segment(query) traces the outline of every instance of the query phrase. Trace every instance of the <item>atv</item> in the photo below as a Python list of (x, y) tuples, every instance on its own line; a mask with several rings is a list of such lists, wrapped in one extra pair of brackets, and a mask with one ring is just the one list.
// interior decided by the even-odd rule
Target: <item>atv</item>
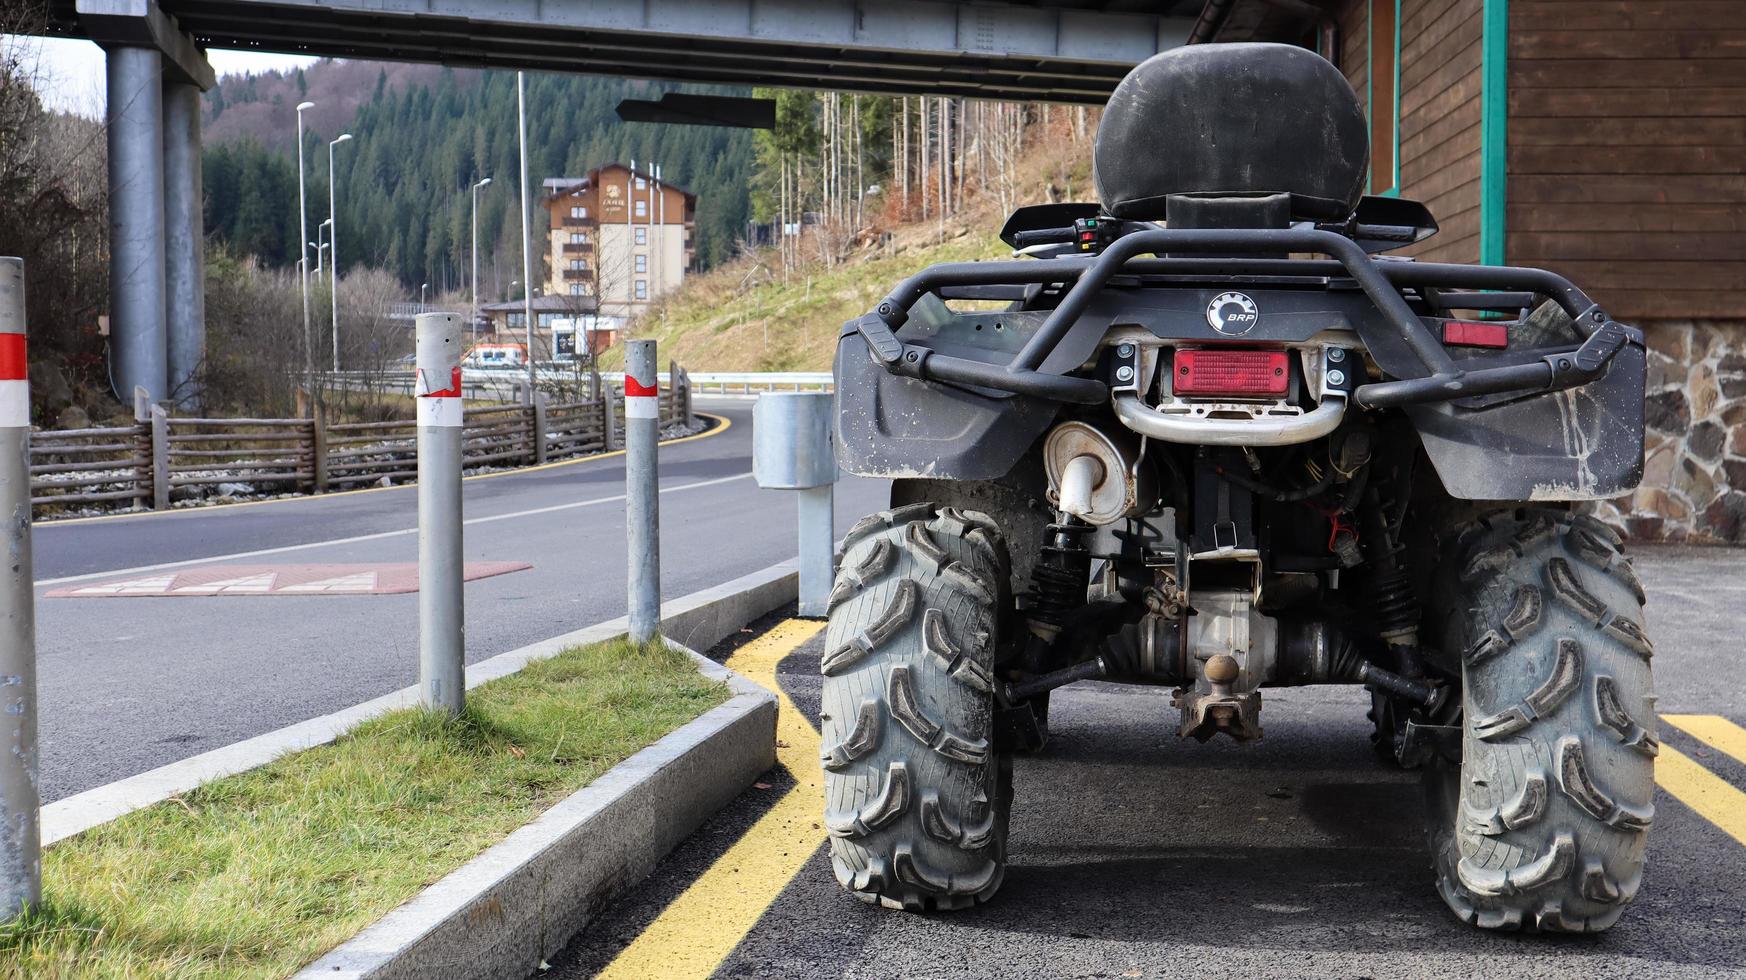
[(1435, 887), (1459, 918), (1485, 928), (1594, 932), (1611, 927), (1640, 886), (1658, 745), (1642, 590), (1615, 532), (1570, 504), (1627, 493), (1642, 476), (1644, 361), (1643, 333), (1614, 320), (1573, 283), (1542, 269), (1428, 263), (1384, 255), (1436, 232), (1430, 212), (1408, 199), (1361, 196), (1369, 156), (1364, 113), (1340, 71), (1308, 50), (1268, 43), (1180, 47), (1139, 64), (1115, 90), (1097, 131), (1093, 163), (1099, 203), (1021, 207), (1001, 232), (1015, 260), (933, 265), (841, 330), (835, 355), (837, 453), (843, 471), (892, 480), (891, 509), (860, 520), (845, 536), (821, 661), (825, 820), (836, 878), (866, 902), (915, 911), (966, 907), (994, 895), (1005, 871), (1013, 755), (1045, 746), (1051, 691), (1084, 680), (1174, 686), (1175, 729), (1193, 739), (1260, 739), (1264, 688), (1344, 683), (1367, 687), (1375, 750), (1387, 764), (1423, 770)]

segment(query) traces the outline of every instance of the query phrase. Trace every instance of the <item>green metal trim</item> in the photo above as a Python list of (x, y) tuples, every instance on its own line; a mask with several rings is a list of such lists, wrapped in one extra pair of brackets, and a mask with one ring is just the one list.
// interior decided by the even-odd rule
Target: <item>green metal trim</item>
[(1507, 64), (1508, 48), (1508, 0), (1482, 0), (1482, 77), (1480, 263), (1501, 264), (1505, 263), (1507, 187), (1507, 160), (1506, 145), (1508, 122)]

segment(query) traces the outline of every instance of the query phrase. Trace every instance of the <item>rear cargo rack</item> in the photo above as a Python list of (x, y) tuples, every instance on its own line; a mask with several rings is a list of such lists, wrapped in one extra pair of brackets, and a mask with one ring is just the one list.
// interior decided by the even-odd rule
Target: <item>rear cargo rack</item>
[[(1097, 379), (1050, 373), (1039, 370), (1098, 293), (1117, 275), (1252, 275), (1344, 277), (1354, 281), (1425, 370), (1422, 376), (1362, 384), (1352, 395), (1359, 405), (1374, 408), (1436, 402), (1509, 392), (1529, 394), (1577, 387), (1596, 379), (1627, 341), (1641, 342), (1641, 332), (1610, 319), (1586, 294), (1562, 277), (1542, 269), (1375, 260), (1352, 240), (1330, 231), (1303, 229), (1157, 229), (1124, 234), (1091, 262), (1074, 258), (939, 264), (901, 282), (872, 312), (853, 322), (875, 358), (891, 373), (1071, 403), (1100, 404), (1110, 399), (1109, 386)], [(1437, 337), (1418, 318), (1399, 291), (1403, 287), (1520, 291), (1552, 299), (1571, 319), (1585, 339), (1578, 349), (1552, 352), (1525, 364), (1499, 356), (1454, 362)], [(1005, 366), (937, 353), (925, 346), (906, 344), (896, 336), (914, 304), (925, 295), (956, 287), (1052, 283), (1073, 284), (1023, 348)], [(1326, 254), (1330, 259), (1285, 259), (1262, 256), (1296, 252)]]

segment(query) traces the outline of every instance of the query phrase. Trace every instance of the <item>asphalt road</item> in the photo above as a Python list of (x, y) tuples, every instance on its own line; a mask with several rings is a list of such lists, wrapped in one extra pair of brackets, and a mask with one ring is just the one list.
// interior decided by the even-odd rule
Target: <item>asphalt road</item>
[[(166, 562), (333, 563), (417, 561), (415, 489), (407, 488), (41, 525), (34, 530), (43, 795), (45, 802), (390, 692), (417, 680), (416, 595), (43, 598), (43, 592), (73, 576), (96, 581)], [(531, 562), (532, 569), (471, 582), (466, 586), (467, 661), (471, 662), (625, 613), (624, 459), (614, 456), (466, 481), (465, 559)], [(790, 558), (797, 549), (792, 493), (759, 490), (751, 478), (751, 402), (699, 399), (699, 408), (731, 421), (725, 432), (662, 447), (660, 461), (663, 598), (676, 598)], [(886, 503), (883, 482), (846, 479), (836, 491), (839, 528)]]
[[(717, 977), (904, 978), (1132, 977), (1659, 978), (1746, 977), (1746, 841), (1725, 833), (1667, 790), (1658, 792), (1647, 874), (1638, 898), (1615, 929), (1597, 937), (1489, 934), (1458, 923), (1433, 892), (1417, 777), (1383, 768), (1370, 753), (1361, 691), (1332, 687), (1268, 691), (1263, 712), (1266, 739), (1245, 746), (1220, 738), (1204, 746), (1175, 737), (1167, 690), (1092, 684), (1058, 690), (1052, 705), (1053, 742), (1042, 754), (1017, 760), (1008, 877), (991, 904), (966, 912), (918, 915), (871, 908), (839, 892), (820, 846), (772, 901), (751, 887), (738, 889), (752, 909), (715, 908), (705, 920), (746, 921), (750, 928), (697, 928), (652, 952), (677, 964), (701, 957)], [(1746, 724), (1746, 673), (1740, 669), (1740, 618), (1746, 607), (1746, 551), (1655, 551), (1641, 555), (1663, 713), (1715, 713)], [(789, 791), (817, 793), (797, 747), (794, 770), (776, 769), (679, 848), (652, 877), (593, 924), (540, 976), (579, 980), (605, 970), (617, 977), (636, 958), (709, 876), (755, 880), (785, 857), (784, 845), (747, 847), (770, 821), (760, 819)], [(816, 728), (820, 634), (781, 657), (773, 676), (794, 707)], [(1664, 723), (1663, 740), (1739, 791), (1746, 790), (1746, 765)], [(705, 975), (675, 968), (664, 977)]]

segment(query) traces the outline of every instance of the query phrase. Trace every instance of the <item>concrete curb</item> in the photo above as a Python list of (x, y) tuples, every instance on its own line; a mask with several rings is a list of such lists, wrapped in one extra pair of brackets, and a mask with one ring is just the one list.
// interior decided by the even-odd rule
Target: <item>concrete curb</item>
[[(284, 754), (326, 744), (364, 720), (418, 703), (417, 688), (409, 687), (350, 708), (279, 729), (56, 801), (41, 809), (42, 844), (46, 846), (211, 781), (263, 765)], [(790, 560), (662, 605), (663, 635), (686, 648), (707, 650), (748, 623), (794, 599), (797, 593), (797, 563)], [(517, 672), (530, 662), (551, 657), (566, 647), (612, 639), (627, 633), (628, 619), (622, 617), (503, 653), (467, 667), (467, 687)]]
[(500, 978), (533, 974), (617, 895), (652, 872), (656, 863), (775, 762), (776, 697), (693, 652), (704, 673), (729, 682), (740, 694), (638, 753), (295, 975), (300, 980), (323, 978)]

